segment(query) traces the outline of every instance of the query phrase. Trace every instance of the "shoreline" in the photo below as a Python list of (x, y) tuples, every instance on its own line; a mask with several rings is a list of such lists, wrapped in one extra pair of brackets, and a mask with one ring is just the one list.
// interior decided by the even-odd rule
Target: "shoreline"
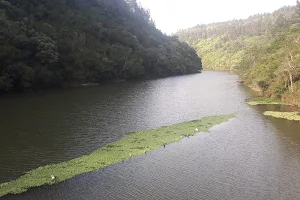
[[(277, 100), (275, 99), (263, 97), (255, 97), (257, 98), (252, 98), (246, 102), (251, 106), (266, 105), (281, 105), (290, 106), (294, 107), (299, 108), (298, 106), (291, 104), (285, 103), (287, 102)], [(300, 121), (300, 112), (289, 112), (271, 111), (265, 111), (263, 114), (263, 115), (279, 119), (285, 119), (291, 121)]]
[(152, 77), (148, 76), (136, 78), (118, 79), (112, 79), (102, 80), (98, 82), (86, 82), (88, 83), (80, 82), (63, 82), (54, 86), (41, 88), (31, 88), (26, 90), (14, 89), (9, 91), (3, 92), (0, 91), (0, 98), (1, 98), (14, 95), (25, 94), (32, 94), (40, 92), (47, 92), (53, 90), (63, 90), (75, 88), (84, 88), (93, 87), (104, 86), (108, 84), (120, 83), (132, 81), (139, 81), (154, 80), (167, 78), (183, 76), (198, 74), (202, 74), (202, 69), (201, 71), (193, 72), (189, 72), (181, 74), (174, 74), (162, 76)]
[[(256, 105), (267, 105), (265, 104), (288, 105), (298, 107), (300, 107), (300, 102), (295, 100), (296, 98), (297, 100), (297, 95), (296, 93), (292, 94), (288, 92), (287, 93), (283, 93), (281, 98), (273, 98), (268, 96), (264, 94), (263, 89), (261, 88), (257, 85), (253, 85), (243, 84), (252, 90), (258, 93), (261, 96), (254, 98), (251, 99), (254, 100), (249, 103), (251, 106), (253, 102), (255, 106)], [(292, 99), (291, 96), (294, 97)], [(300, 98), (299, 94), (298, 95)], [(291, 99), (289, 100), (290, 97)], [(292, 95), (290, 96), (288, 95)]]

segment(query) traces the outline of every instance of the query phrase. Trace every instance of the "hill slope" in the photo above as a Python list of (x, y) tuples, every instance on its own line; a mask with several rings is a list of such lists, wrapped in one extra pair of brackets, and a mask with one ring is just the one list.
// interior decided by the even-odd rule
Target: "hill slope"
[(202, 69), (201, 61), (193, 49), (186, 44), (181, 42), (175, 37), (168, 37), (155, 28), (148, 11), (137, 5), (136, 0), (25, 0), (0, 0), (0, 92), (15, 90), (26, 90), (34, 88), (51, 87), (67, 83), (82, 83), (97, 82), (110, 79), (128, 79), (148, 77), (157, 77), (195, 73)]
[(237, 20), (206, 25), (200, 25), (190, 29), (180, 31), (176, 34), (181, 40), (187, 42), (196, 49), (198, 55), (202, 57), (204, 69), (213, 70), (228, 70), (236, 72), (245, 80), (248, 85), (260, 90), (267, 96), (281, 98), (292, 103), (300, 105), (300, 28), (299, 24), (300, 20), (300, 5), (298, 1), (297, 6), (291, 7), (284, 7), (271, 14), (265, 14), (255, 15), (243, 20)]

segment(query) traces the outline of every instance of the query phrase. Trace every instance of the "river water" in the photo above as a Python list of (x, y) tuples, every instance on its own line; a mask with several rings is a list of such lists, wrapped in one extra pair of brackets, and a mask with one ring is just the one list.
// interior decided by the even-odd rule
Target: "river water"
[(288, 199), (300, 199), (300, 123), (263, 116), (264, 110), (291, 110), (295, 109), (285, 106), (250, 106), (245, 101), (253, 95), (249, 89), (237, 83), (238, 76), (223, 72), (206, 72), (199, 74), (161, 79), (113, 83), (92, 87), (75, 88), (27, 94), (18, 94), (0, 97), (0, 182), (12, 180), (30, 170), (46, 164), (63, 162), (91, 152), (123, 137), (130, 131), (154, 128), (213, 115), (222, 115), (235, 113), (236, 117), (228, 122), (214, 127), (207, 133), (200, 133), (194, 137), (187, 138), (166, 147), (92, 173), (81, 175), (60, 184), (31, 189), (26, 193), (19, 195), (11, 195), (0, 198), (6, 200), (61, 200), (132, 199), (218, 199), (222, 200), (241, 199)]

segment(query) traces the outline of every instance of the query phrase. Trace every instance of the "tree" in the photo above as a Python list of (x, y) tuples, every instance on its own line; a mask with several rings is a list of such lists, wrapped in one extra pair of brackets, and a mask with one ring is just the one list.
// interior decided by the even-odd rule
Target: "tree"
[(5, 76), (0, 76), (0, 91), (7, 91), (12, 90), (10, 89), (14, 86), (12, 84), (12, 80), (9, 78)]
[(296, 13), (298, 17), (299, 20), (300, 17), (300, 1), (298, 0), (297, 0), (296, 5)]
[(293, 84), (293, 71), (294, 71), (296, 67), (293, 56), (288, 46), (286, 45), (285, 47), (287, 51), (287, 57), (286, 55), (287, 63), (285, 69), (286, 73), (287, 72), (289, 79), (290, 84), (289, 85), (290, 89), (293, 93), (294, 89)]
[[(298, 0), (296, 6), (289, 6), (283, 7), (272, 13), (268, 13), (250, 16), (246, 19), (223, 22), (197, 26), (189, 29), (179, 31), (176, 35), (179, 36), (179, 40), (184, 41), (195, 48), (199, 56), (203, 58), (203, 64), (207, 69), (222, 70), (228, 70), (236, 72), (242, 77), (246, 84), (260, 87), (267, 96), (274, 96), (282, 98), (289, 94), (296, 97), (296, 93), (299, 93), (300, 87), (300, 51), (299, 47), (300, 39), (300, 28), (299, 24), (300, 14), (300, 4)], [(184, 51), (180, 54), (185, 56), (182, 58), (173, 53), (174, 57), (171, 57), (171, 61), (176, 68), (180, 65), (180, 60), (187, 62), (195, 57), (190, 58)]]
[[(47, 1), (29, 0), (25, 1), (19, 0), (0, 0), (0, 73), (1, 81), (0, 92), (12, 90), (29, 90), (33, 88), (38, 88), (58, 86), (64, 83), (74, 82), (78, 83), (93, 82), (99, 82), (103, 80), (122, 78), (126, 79), (161, 76), (168, 76), (179, 74), (193, 73), (200, 69), (196, 53), (186, 54), (194, 50), (190, 47), (183, 47), (178, 39), (169, 37), (163, 34), (155, 27), (149, 11), (145, 9), (134, 0), (57, 0)], [(171, 62), (178, 63), (172, 67)], [(162, 45), (165, 51), (161, 51)]]

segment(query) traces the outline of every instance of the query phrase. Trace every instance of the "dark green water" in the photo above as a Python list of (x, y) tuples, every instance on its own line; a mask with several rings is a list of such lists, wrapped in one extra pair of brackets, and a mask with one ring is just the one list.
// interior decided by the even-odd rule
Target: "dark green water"
[(82, 199), (227, 199), (300, 199), (300, 123), (266, 117), (261, 114), (266, 110), (291, 110), (295, 108), (279, 106), (248, 106), (245, 100), (252, 96), (251, 91), (237, 83), (238, 76), (220, 72), (205, 72), (201, 74), (154, 80), (121, 82), (92, 87), (75, 88), (66, 90), (57, 90), (31, 94), (20, 94), (0, 97), (0, 182), (9, 181), (38, 166), (68, 160), (88, 153), (122, 137), (134, 130), (154, 128), (212, 115), (220, 115), (236, 113), (236, 118), (227, 123), (212, 128), (210, 133), (203, 133), (140, 157), (108, 167), (99, 171), (78, 176), (60, 184), (31, 189), (28, 193), (3, 197), (3, 199), (30, 200), (41, 199), (45, 200)]

